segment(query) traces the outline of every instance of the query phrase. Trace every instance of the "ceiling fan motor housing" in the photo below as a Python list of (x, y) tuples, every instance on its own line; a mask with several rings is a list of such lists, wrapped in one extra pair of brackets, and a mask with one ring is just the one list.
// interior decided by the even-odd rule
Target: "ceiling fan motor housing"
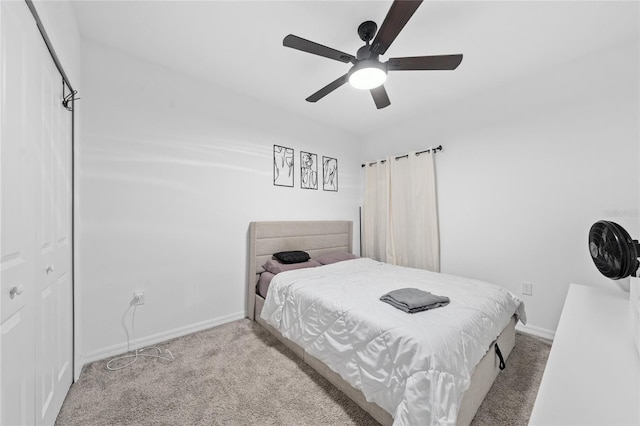
[(367, 59), (370, 57), (371, 53), (369, 45), (364, 45), (358, 49), (357, 54), (356, 52), (356, 57), (358, 61), (362, 60)]
[(598, 270), (608, 278), (616, 280), (628, 277), (635, 274), (639, 267), (638, 256), (640, 252), (640, 245), (637, 240), (633, 240), (622, 226), (614, 222), (608, 221), (599, 221), (591, 226), (589, 233), (589, 250), (593, 261)]

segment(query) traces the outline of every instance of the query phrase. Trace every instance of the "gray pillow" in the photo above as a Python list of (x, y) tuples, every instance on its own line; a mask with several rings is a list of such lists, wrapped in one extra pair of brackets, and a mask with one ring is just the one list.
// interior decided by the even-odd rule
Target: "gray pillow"
[(338, 262), (348, 260), (355, 259), (357, 256), (351, 253), (343, 252), (333, 252), (331, 253), (327, 253), (319, 256), (313, 259), (324, 265)]
[(265, 270), (273, 274), (277, 274), (285, 271), (306, 268), (321, 266), (321, 263), (315, 260), (309, 260), (305, 262), (286, 264), (282, 263), (275, 259), (267, 261), (263, 266)]

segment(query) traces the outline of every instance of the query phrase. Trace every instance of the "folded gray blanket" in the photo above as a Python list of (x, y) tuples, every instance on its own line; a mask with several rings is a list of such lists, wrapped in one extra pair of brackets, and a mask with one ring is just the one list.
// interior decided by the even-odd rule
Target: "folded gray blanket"
[(435, 295), (429, 292), (414, 288), (402, 288), (387, 293), (380, 298), (380, 300), (408, 313), (414, 313), (445, 306), (450, 303), (450, 299), (448, 297)]

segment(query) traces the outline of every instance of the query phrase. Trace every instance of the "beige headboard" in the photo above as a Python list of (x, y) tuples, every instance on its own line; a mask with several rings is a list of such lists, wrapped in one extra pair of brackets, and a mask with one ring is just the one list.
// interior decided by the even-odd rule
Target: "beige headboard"
[(349, 221), (267, 221), (265, 222), (251, 222), (249, 230), (249, 249), (247, 287), (247, 317), (254, 320), (254, 314), (256, 291), (255, 287), (260, 273), (264, 271), (262, 265), (268, 260), (272, 258), (272, 254), (280, 251), (293, 250), (302, 250), (308, 252), (312, 258), (325, 253), (341, 251), (352, 252), (353, 236), (353, 222)]

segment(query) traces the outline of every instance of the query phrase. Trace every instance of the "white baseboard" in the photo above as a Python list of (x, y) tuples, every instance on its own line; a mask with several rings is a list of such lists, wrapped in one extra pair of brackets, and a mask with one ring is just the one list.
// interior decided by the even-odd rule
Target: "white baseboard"
[(519, 322), (516, 326), (516, 330), (529, 334), (544, 338), (546, 339), (553, 340), (555, 336), (555, 331), (538, 327), (531, 325), (524, 325)]
[[(234, 321), (239, 320), (246, 317), (245, 312), (243, 311), (237, 313), (224, 316), (177, 328), (142, 338), (136, 339), (136, 346), (140, 348), (156, 344), (168, 340), (195, 332), (203, 330)], [(78, 380), (82, 369), (85, 364), (126, 353), (128, 349), (128, 342), (125, 342), (96, 350), (80, 356), (76, 366), (74, 374), (75, 376), (74, 380)]]

